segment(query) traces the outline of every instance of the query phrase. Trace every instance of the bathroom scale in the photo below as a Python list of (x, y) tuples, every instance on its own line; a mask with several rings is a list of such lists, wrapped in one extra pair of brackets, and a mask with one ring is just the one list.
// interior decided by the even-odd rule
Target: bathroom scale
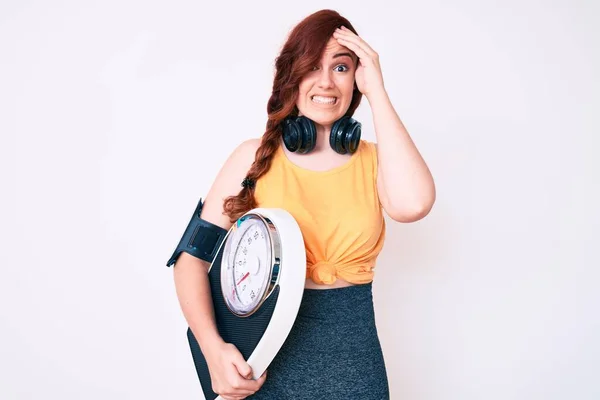
[[(281, 208), (256, 208), (247, 212), (236, 221), (226, 234), (210, 266), (208, 274), (213, 302), (216, 325), (223, 340), (236, 346), (253, 370), (253, 379), (258, 379), (267, 368), (278, 352), (289, 334), (296, 318), (303, 295), (306, 273), (306, 256), (303, 238), (298, 224), (290, 213)], [(221, 399), (213, 390), (207, 363), (193, 334), (188, 327), (187, 334), (193, 359), (202, 390), (207, 400)]]

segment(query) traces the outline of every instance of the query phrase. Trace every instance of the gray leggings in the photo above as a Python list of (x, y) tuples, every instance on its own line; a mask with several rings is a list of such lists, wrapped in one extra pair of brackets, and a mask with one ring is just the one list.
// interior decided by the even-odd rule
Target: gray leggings
[(389, 391), (385, 365), (375, 324), (371, 283), (343, 288), (322, 290), (305, 289), (299, 313), (291, 332), (282, 348), (267, 370), (267, 379), (262, 388), (254, 395), (246, 398), (256, 400), (264, 399), (283, 400), (325, 399), (332, 400), (343, 399), (378, 400), (389, 399)]

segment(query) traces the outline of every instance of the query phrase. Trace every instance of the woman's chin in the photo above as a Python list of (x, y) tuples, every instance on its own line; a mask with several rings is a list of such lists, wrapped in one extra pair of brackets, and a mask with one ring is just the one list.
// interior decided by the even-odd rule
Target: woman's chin
[(343, 116), (336, 113), (324, 113), (312, 113), (306, 116), (315, 123), (322, 126), (330, 126), (332, 125)]

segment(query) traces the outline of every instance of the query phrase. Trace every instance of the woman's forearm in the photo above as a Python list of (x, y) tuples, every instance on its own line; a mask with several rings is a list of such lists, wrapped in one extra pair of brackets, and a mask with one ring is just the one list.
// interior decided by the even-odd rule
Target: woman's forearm
[(204, 354), (214, 348), (216, 343), (224, 343), (218, 332), (215, 321), (211, 292), (207, 273), (209, 265), (207, 262), (194, 257), (184, 252), (180, 255), (178, 260), (174, 267), (174, 278), (177, 296), (184, 316), (201, 349)]

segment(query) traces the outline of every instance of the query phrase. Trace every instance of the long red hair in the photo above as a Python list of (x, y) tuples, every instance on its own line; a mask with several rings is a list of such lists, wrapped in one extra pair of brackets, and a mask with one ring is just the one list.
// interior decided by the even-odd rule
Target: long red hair
[[(266, 125), (266, 130), (262, 137), (260, 145), (256, 152), (254, 161), (247, 174), (247, 178), (255, 182), (269, 170), (273, 156), (280, 144), (282, 133), (281, 124), (287, 116), (298, 116), (296, 104), (300, 83), (303, 77), (311, 71), (314, 65), (318, 64), (327, 43), (337, 28), (343, 26), (358, 34), (349, 21), (334, 10), (321, 10), (310, 15), (297, 24), (290, 33), (280, 53), (275, 60), (275, 74), (273, 84), (272, 93), (267, 104), (268, 119)], [(224, 208), (225, 212), (233, 223), (246, 212), (257, 207), (252, 186), (247, 186), (242, 188), (237, 195), (228, 197), (224, 201)], [(362, 96), (355, 83), (351, 104), (345, 115), (352, 116), (360, 103)]]

